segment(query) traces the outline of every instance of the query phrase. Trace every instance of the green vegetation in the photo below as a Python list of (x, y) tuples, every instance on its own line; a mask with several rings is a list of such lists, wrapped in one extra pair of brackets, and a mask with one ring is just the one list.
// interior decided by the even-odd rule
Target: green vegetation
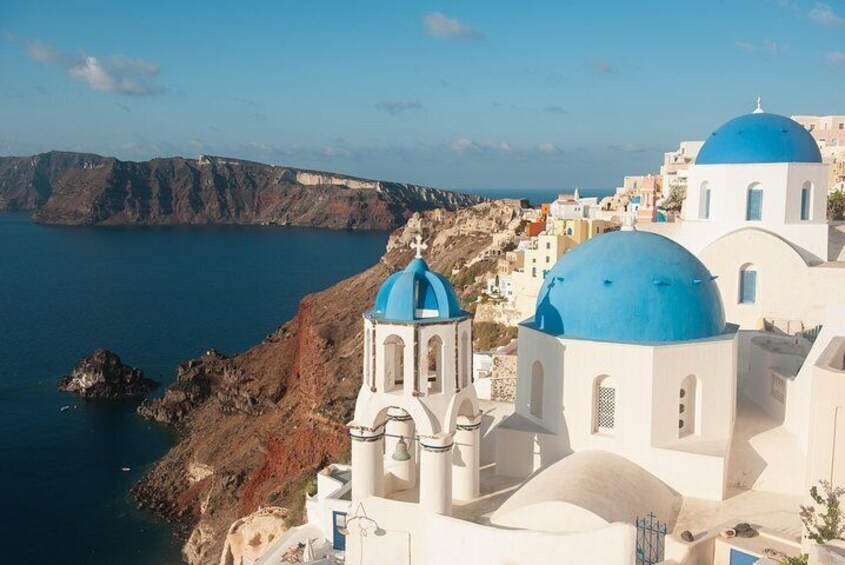
[(286, 497), (291, 503), (286, 506), (288, 510), (287, 521), (288, 526), (299, 525), (305, 522), (305, 495), (314, 496), (317, 492), (317, 478), (314, 471), (310, 471), (305, 478), (294, 485), (290, 491), (290, 496)]
[[(835, 487), (827, 481), (820, 481), (819, 486), (813, 486), (810, 490), (810, 495), (815, 505), (801, 505), (800, 515), (808, 538), (820, 545), (832, 540), (840, 540), (845, 539), (845, 513), (842, 508), (843, 497), (845, 497), (845, 487)], [(808, 554), (803, 554), (796, 557), (787, 557), (779, 560), (779, 565), (807, 565), (809, 559)]]
[(493, 322), (478, 322), (473, 325), (473, 338), (475, 350), (482, 351), (492, 350), (496, 347), (508, 344), (511, 340), (517, 337), (517, 328), (500, 324)]
[(829, 194), (827, 207), (828, 213), (828, 219), (836, 221), (841, 220), (845, 220), (845, 191), (839, 190)]
[(801, 518), (807, 533), (807, 537), (819, 544), (823, 544), (828, 541), (845, 539), (845, 515), (842, 508), (842, 499), (845, 494), (845, 487), (833, 487), (828, 481), (820, 481), (819, 486), (813, 486), (810, 490), (810, 496), (818, 507), (813, 505), (801, 506)]

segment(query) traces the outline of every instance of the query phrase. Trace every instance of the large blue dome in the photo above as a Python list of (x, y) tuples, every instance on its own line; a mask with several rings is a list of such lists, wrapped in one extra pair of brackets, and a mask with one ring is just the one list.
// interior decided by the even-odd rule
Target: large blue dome
[(409, 322), (407, 321), (456, 318), (467, 314), (461, 310), (457, 296), (450, 282), (443, 276), (430, 270), (426, 262), (419, 257), (412, 260), (404, 270), (393, 274), (384, 281), (377, 295), (374, 307), (371, 313), (374, 317), (388, 321)]
[(822, 163), (822, 158), (817, 143), (806, 129), (792, 119), (775, 114), (761, 112), (740, 116), (727, 122), (709, 136), (696, 157), (696, 165), (721, 164), (770, 163)]
[(599, 341), (645, 343), (668, 342), (703, 339), (720, 334), (725, 330), (724, 310), (718, 288), (708, 269), (692, 254), (680, 245), (663, 236), (647, 232), (621, 231), (598, 236), (572, 249), (559, 260), (548, 274), (540, 291), (534, 319), (528, 325), (553, 335)]

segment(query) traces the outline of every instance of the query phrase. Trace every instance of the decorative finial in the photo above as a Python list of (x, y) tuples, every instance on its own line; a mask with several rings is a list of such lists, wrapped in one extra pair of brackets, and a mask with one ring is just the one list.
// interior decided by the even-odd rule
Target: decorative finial
[(764, 111), (762, 108), (762, 100), (761, 96), (758, 96), (756, 100), (756, 109), (752, 112), (755, 114), (764, 113)]
[(427, 244), (423, 243), (422, 235), (418, 233), (415, 237), (414, 241), (410, 245), (412, 249), (415, 249), (416, 253), (416, 258), (422, 258), (422, 252), (428, 248)]

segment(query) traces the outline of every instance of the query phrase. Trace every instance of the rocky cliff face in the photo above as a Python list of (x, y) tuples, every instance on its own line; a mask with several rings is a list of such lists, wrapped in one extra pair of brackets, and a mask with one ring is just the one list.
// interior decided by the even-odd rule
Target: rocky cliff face
[(203, 224), (214, 223), (252, 224), (271, 223), (339, 229), (392, 229), (402, 225), (413, 212), (441, 208), (452, 210), (482, 202), (481, 197), (413, 185), (353, 178), (348, 176), (272, 166), (248, 161), (204, 156), (197, 159), (165, 158), (142, 162), (131, 162), (89, 154), (51, 152), (30, 157), (0, 157), (0, 210), (32, 211), (37, 221), (54, 224), (107, 225)]
[[(390, 238), (387, 252), (377, 265), (322, 292), (306, 296), (295, 317), (250, 350), (230, 358), (212, 352), (181, 365), (178, 378), (162, 398), (145, 402), (139, 411), (147, 417), (178, 425), (183, 438), (133, 489), (140, 504), (177, 523), (186, 542), (184, 554), (190, 563), (206, 563), (218, 560), (229, 524), (263, 506), (288, 507), (293, 524), (301, 517), (305, 482), (329, 462), (349, 460), (348, 432), (344, 424), (350, 420), (361, 381), (362, 347), (362, 312), (370, 307), (384, 278), (410, 261), (411, 226), (396, 231)], [(430, 247), (425, 259), (436, 269), (459, 280), (468, 280), (461, 272), (452, 273), (452, 267), (474, 258), (492, 242), (492, 231), (501, 230), (515, 219), (518, 210), (500, 202), (492, 202), (451, 213), (430, 212), (424, 220)], [(459, 293), (473, 293), (482, 282), (471, 279), (457, 289)]]

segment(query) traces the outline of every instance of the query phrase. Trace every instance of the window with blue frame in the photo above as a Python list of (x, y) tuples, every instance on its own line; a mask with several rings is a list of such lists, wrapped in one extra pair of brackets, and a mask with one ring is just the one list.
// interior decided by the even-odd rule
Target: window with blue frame
[(749, 221), (760, 221), (762, 218), (763, 192), (759, 185), (754, 185), (748, 189), (747, 198), (747, 210), (746, 219)]
[(700, 219), (710, 219), (711, 197), (711, 190), (708, 182), (703, 182), (701, 189), (700, 214)]
[(803, 221), (809, 220), (810, 212), (810, 208), (811, 186), (809, 182), (803, 185), (801, 192), (801, 198), (800, 219)]
[(742, 304), (754, 304), (756, 301), (756, 293), (757, 271), (750, 267), (746, 267), (741, 270), (740, 277), (740, 291), (739, 302)]

